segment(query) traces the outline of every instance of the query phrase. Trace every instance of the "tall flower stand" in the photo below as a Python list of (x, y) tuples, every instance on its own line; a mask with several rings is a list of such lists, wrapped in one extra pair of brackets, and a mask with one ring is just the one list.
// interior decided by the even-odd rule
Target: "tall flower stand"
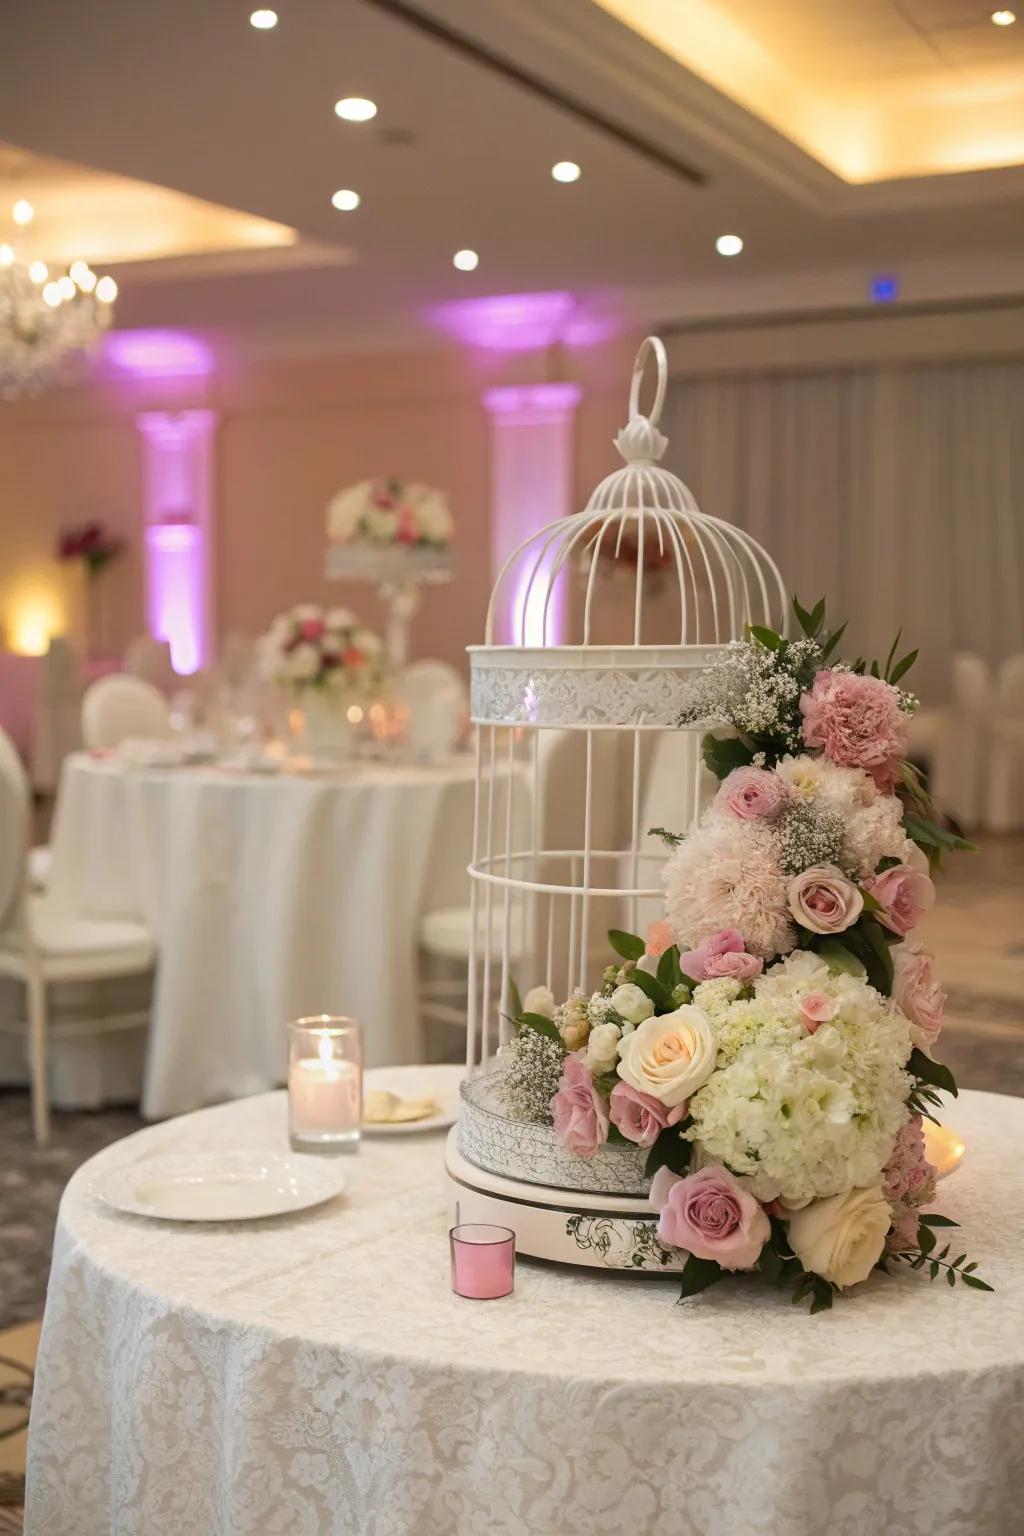
[(453, 570), (452, 554), (447, 550), (397, 544), (378, 547), (367, 545), (336, 545), (329, 547), (326, 559), (327, 579), (356, 581), (374, 586), (387, 611), (385, 642), (389, 662), (396, 671), (405, 665), (409, 656), (409, 638), (412, 621), (421, 606), (423, 586), (450, 582)]

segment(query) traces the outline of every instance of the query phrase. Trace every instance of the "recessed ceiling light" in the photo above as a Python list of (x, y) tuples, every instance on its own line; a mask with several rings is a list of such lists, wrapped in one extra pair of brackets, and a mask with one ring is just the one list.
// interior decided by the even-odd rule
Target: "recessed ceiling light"
[(277, 26), (278, 16), (274, 10), (267, 8), (261, 8), (253, 11), (250, 16), (250, 25), (257, 30), (271, 30)]
[(29, 276), (31, 281), (38, 285), (47, 281), (49, 274), (46, 263), (40, 260), (34, 260), (29, 267)]
[(717, 252), (724, 257), (731, 257), (740, 254), (744, 247), (742, 238), (735, 234), (723, 234), (718, 237), (715, 243)]
[(15, 223), (21, 227), (27, 226), (34, 219), (34, 210), (31, 204), (25, 199), (20, 199), (13, 205), (12, 216)]
[(375, 103), (367, 98), (357, 97), (346, 97), (336, 102), (334, 110), (337, 116), (345, 120), (353, 122), (363, 122), (371, 120), (377, 113), (377, 107)]
[(459, 270), (468, 272), (477, 269), (479, 258), (477, 252), (468, 248), (457, 251), (452, 258), (454, 267)]
[(1006, 27), (1012, 25), (1017, 20), (1016, 15), (1012, 10), (1006, 9), (1000, 9), (995, 11), (991, 15), (991, 19), (994, 24), (1001, 27)]
[(561, 183), (570, 183), (578, 181), (581, 175), (581, 167), (573, 161), (560, 161), (553, 165), (551, 172), (552, 178)]
[(338, 211), (353, 211), (359, 207), (361, 199), (359, 194), (353, 190), (345, 189), (340, 189), (333, 194), (331, 199), (332, 205)]

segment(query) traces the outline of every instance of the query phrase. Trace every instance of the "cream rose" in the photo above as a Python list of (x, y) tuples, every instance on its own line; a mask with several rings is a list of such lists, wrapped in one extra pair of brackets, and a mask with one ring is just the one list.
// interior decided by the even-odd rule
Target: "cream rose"
[(680, 1105), (707, 1081), (715, 1068), (716, 1048), (709, 1021), (702, 1011), (691, 1004), (682, 1006), (671, 1014), (648, 1018), (621, 1042), (618, 1076), (639, 1092), (649, 1094), (670, 1108)]
[(595, 1025), (591, 1030), (582, 1059), (584, 1066), (595, 1076), (602, 1076), (614, 1071), (617, 1061), (620, 1033), (619, 1027), (611, 1022)]
[(891, 1209), (879, 1185), (868, 1188), (855, 1188), (845, 1193), (814, 1201), (791, 1216), (788, 1227), (789, 1244), (805, 1269), (843, 1287), (866, 1280), (882, 1253), (891, 1220)]
[(529, 990), (523, 1000), (523, 1011), (540, 1015), (548, 1019), (553, 1019), (555, 1010), (555, 1000), (551, 989), (544, 985), (538, 985)]
[(638, 1025), (654, 1014), (654, 1003), (640, 987), (632, 983), (624, 983), (616, 988), (609, 1000), (612, 1007), (626, 1023)]

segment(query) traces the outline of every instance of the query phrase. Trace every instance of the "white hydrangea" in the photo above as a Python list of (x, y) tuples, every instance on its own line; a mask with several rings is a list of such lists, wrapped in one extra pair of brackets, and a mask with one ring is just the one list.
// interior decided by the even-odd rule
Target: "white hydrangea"
[(908, 840), (902, 825), (903, 805), (895, 796), (879, 795), (874, 801), (853, 811), (846, 820), (843, 856), (844, 866), (862, 879), (876, 872), (879, 861), (885, 857), (895, 857), (903, 861), (906, 856)]
[[(904, 1068), (910, 1052), (909, 1023), (903, 1015), (860, 977), (832, 973), (819, 957), (800, 951), (754, 982), (755, 997), (709, 1012), (718, 1047), (718, 1070), (690, 1102), (691, 1135), (706, 1156), (749, 1178), (751, 1191), (761, 1201), (781, 1197), (793, 1205), (878, 1181), (898, 1132), (910, 1116), (906, 1103), (912, 1083)], [(823, 992), (838, 1006), (835, 1017), (808, 1035), (800, 1011), (800, 1000), (810, 992)]]

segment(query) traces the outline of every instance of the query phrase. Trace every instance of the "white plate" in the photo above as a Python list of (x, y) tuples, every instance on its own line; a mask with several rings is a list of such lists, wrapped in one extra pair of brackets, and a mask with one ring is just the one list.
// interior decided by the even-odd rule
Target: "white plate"
[(364, 1096), (371, 1091), (389, 1091), (406, 1098), (435, 1098), (442, 1112), (430, 1118), (416, 1121), (380, 1124), (363, 1122), (363, 1135), (376, 1136), (392, 1136), (447, 1129), (457, 1121), (459, 1113), (459, 1086), (465, 1075), (465, 1068), (460, 1065), (437, 1064), (433, 1065), (411, 1065), (372, 1069), (364, 1072), (363, 1086)]
[(130, 1165), (113, 1169), (100, 1177), (91, 1188), (96, 1197), (114, 1209), (131, 1214), (173, 1221), (212, 1222), (251, 1220), (297, 1212), (327, 1201), (345, 1189), (345, 1172), (336, 1162), (310, 1157), (290, 1157), (255, 1151), (168, 1154), (142, 1159)]

